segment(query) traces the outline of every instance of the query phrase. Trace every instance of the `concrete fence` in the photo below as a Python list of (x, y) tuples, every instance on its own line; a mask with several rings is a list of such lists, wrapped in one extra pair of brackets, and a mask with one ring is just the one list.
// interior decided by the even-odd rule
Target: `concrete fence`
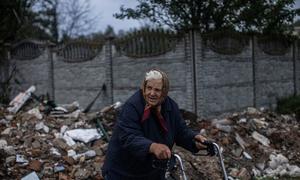
[(74, 42), (59, 46), (44, 42), (29, 40), (25, 40), (12, 46), (7, 54), (6, 60), (1, 61), (1, 68), (6, 70), (0, 73), (2, 82), (9, 72), (16, 66), (15, 81), (11, 81), (13, 89), (10, 96), (14, 96), (20, 91), (24, 91), (31, 85), (36, 85), (38, 95), (47, 93), (59, 104), (78, 101), (82, 108), (86, 107), (101, 90), (101, 94), (93, 108), (97, 109), (117, 101), (123, 102), (135, 91), (139, 88), (145, 72), (151, 68), (159, 68), (168, 73), (171, 86), (169, 95), (176, 100), (180, 108), (194, 112), (203, 117), (213, 116), (226, 112), (238, 111), (249, 106), (275, 108), (277, 98), (280, 98), (299, 93), (300, 73), (298, 43), (283, 45), (276, 41), (262, 41), (255, 37), (248, 37), (244, 39), (230, 37), (222, 37), (217, 39), (205, 38), (195, 31), (180, 35), (176, 35), (162, 31), (145, 31), (132, 33), (122, 39), (107, 39), (96, 44), (89, 42)]

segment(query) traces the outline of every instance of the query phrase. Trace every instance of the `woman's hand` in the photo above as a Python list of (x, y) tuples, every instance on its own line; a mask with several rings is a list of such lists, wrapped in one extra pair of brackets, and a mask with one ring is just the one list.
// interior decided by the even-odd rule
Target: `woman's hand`
[(203, 144), (206, 140), (207, 142), (207, 138), (206, 138), (203, 136), (199, 134), (194, 137), (196, 143), (196, 147), (200, 150), (206, 149), (207, 147), (207, 146)]
[(171, 157), (171, 152), (168, 146), (167, 146), (163, 144), (156, 143), (152, 143), (150, 146), (149, 152), (155, 155), (157, 159), (170, 159)]

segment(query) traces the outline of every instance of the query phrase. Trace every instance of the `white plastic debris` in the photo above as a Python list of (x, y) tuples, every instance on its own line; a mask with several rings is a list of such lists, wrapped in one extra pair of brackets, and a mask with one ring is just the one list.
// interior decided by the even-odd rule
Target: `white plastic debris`
[(255, 131), (252, 133), (252, 137), (256, 140), (260, 142), (262, 144), (268, 147), (269, 147), (270, 141), (269, 139)]
[(252, 160), (252, 159), (251, 155), (244, 151), (243, 154), (246, 159), (251, 160)]
[(17, 95), (9, 104), (10, 107), (7, 108), (8, 111), (14, 113), (18, 112), (19, 110), (28, 99), (30, 98), (31, 94), (32, 93), (36, 90), (35, 86), (31, 86), (26, 92), (22, 92)]
[(43, 116), (40, 112), (38, 108), (36, 108), (38, 107), (34, 108), (28, 111), (27, 113), (30, 114), (34, 115), (37, 119), (41, 120), (43, 117)]
[(66, 135), (70, 137), (74, 140), (83, 141), (81, 142), (87, 143), (97, 139), (101, 138), (102, 135), (97, 132), (97, 129), (72, 129), (74, 130), (69, 130), (65, 132), (65, 136)]
[(50, 153), (54, 155), (61, 156), (61, 153), (59, 153), (58, 149), (57, 149), (53, 147), (50, 149)]
[(16, 157), (16, 162), (19, 163), (28, 163), (28, 159), (27, 161), (24, 156), (19, 154), (17, 154)]
[(37, 172), (33, 172), (29, 174), (22, 178), (20, 179), (23, 180), (39, 180), (39, 178), (36, 173)]

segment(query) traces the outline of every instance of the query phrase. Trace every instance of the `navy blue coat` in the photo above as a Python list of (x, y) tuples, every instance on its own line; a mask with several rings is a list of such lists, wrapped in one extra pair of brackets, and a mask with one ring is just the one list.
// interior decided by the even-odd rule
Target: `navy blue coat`
[(145, 102), (141, 90), (139, 90), (125, 102), (123, 106), (117, 121), (111, 140), (110, 140), (104, 164), (102, 169), (104, 174), (107, 172), (114, 172), (125, 177), (149, 177), (158, 172), (158, 170), (152, 167), (152, 157), (154, 156), (149, 153), (149, 149), (152, 142), (166, 144), (171, 150), (175, 142), (179, 146), (180, 146), (192, 152), (196, 152), (198, 151), (193, 140), (196, 133), (190, 130), (186, 125), (180, 114), (178, 105), (168, 96), (162, 104), (161, 112), (167, 124), (168, 132), (165, 134), (162, 130), (154, 114), (151, 114), (148, 119), (142, 123), (141, 120), (144, 112)]

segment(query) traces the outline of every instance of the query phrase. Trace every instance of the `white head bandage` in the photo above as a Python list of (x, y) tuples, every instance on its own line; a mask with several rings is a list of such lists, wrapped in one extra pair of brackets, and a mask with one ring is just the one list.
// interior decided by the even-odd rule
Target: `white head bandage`
[(150, 70), (152, 71), (147, 72), (145, 76), (145, 80), (147, 81), (151, 79), (162, 79), (162, 74), (158, 71), (154, 70)]

